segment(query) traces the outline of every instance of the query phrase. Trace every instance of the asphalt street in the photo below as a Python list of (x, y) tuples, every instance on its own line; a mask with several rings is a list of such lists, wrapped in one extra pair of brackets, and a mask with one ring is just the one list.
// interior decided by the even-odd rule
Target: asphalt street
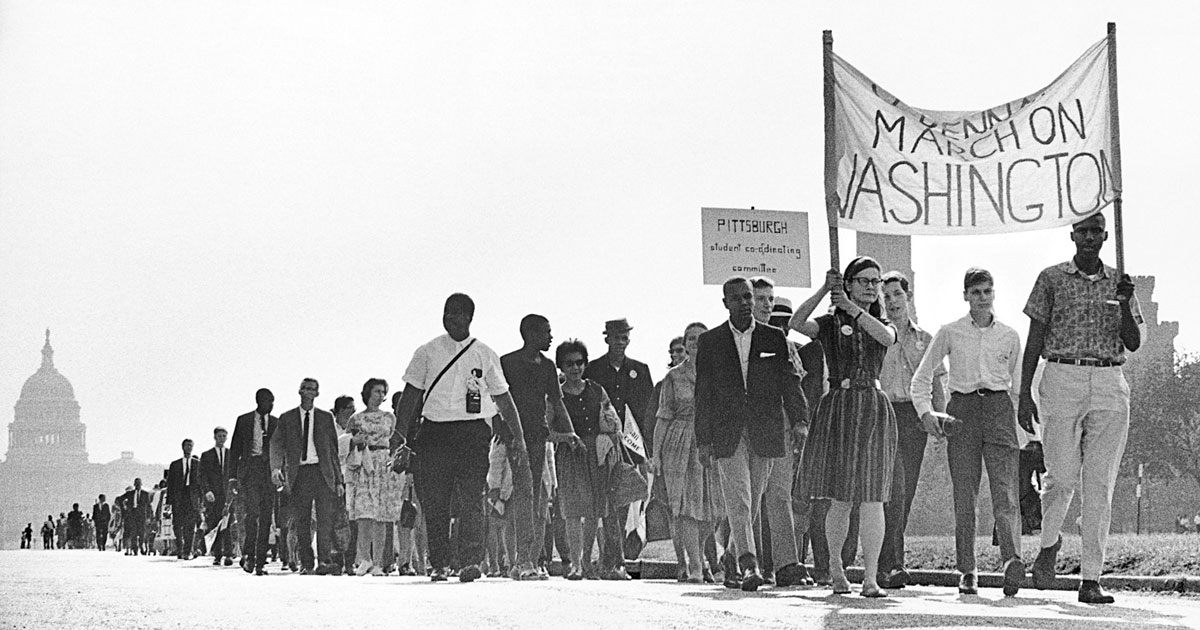
[(570, 582), (558, 577), (543, 582), (521, 582), (489, 577), (472, 584), (436, 583), (417, 577), (320, 577), (278, 572), (276, 563), (270, 575), (256, 578), (236, 567), (213, 567), (207, 558), (183, 562), (167, 557), (127, 557), (112, 551), (0, 551), (0, 627), (27, 629), (55, 628), (187, 629), (280, 628), (291, 630), (334, 627), (481, 628), (873, 628), (1054, 629), (1058, 630), (1200, 628), (1200, 598), (1117, 593), (1117, 605), (1093, 606), (1076, 603), (1074, 592), (1022, 590), (1015, 598), (1004, 598), (998, 589), (983, 589), (980, 596), (959, 596), (954, 588), (909, 587), (886, 599), (868, 600), (856, 594), (834, 597), (827, 588), (766, 588), (752, 594), (710, 585), (684, 585), (673, 580), (597, 581)]

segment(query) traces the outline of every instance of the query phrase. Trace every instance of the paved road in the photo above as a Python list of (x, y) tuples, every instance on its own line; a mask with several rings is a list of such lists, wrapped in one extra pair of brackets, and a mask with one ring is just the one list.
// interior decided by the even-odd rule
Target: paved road
[(551, 581), (518, 583), (505, 579), (484, 579), (474, 584), (432, 583), (423, 578), (319, 577), (277, 573), (262, 577), (249, 576), (235, 567), (215, 568), (205, 558), (186, 562), (156, 557), (126, 557), (109, 551), (0, 551), (0, 627), (28, 629), (90, 628), (139, 629), (332, 628), (611, 628), (898, 628), (1049, 628), (1058, 630), (1200, 628), (1200, 599), (1119, 594), (1116, 606), (1087, 606), (1074, 602), (1074, 593), (1027, 591), (1006, 600), (996, 589), (984, 589), (982, 596), (960, 597), (953, 589), (932, 587), (908, 588), (883, 601), (829, 594), (827, 589), (764, 589), (752, 594), (662, 580), (646, 580), (623, 583)]

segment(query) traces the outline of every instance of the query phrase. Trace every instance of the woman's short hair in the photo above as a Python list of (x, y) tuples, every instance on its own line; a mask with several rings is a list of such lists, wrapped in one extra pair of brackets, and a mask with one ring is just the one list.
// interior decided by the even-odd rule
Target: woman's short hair
[(580, 340), (572, 338), (565, 341), (557, 346), (555, 354), (556, 367), (562, 368), (566, 355), (570, 353), (579, 353), (584, 361), (588, 362), (588, 353), (586, 345)]
[(388, 384), (385, 379), (377, 378), (370, 378), (364, 383), (361, 394), (362, 400), (364, 404), (368, 404), (371, 392), (374, 387), (378, 385), (383, 385), (386, 391)]
[(696, 321), (698, 322), (693, 322), (687, 325), (684, 330), (685, 335), (681, 339), (685, 338), (688, 330), (695, 328), (699, 328), (703, 331), (708, 331), (709, 329), (706, 324)]
[(341, 412), (345, 408), (353, 403), (352, 397), (348, 395), (341, 395), (336, 398), (335, 401), (332, 412), (335, 415)]

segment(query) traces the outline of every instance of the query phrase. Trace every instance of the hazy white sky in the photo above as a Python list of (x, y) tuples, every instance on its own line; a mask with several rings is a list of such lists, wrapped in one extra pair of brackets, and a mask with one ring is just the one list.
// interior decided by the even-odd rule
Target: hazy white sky
[[(598, 356), (604, 319), (627, 316), (635, 328), (629, 353), (663, 376), (667, 341), (692, 320), (721, 321), (720, 287), (701, 285), (699, 208), (709, 206), (809, 211), (815, 279), (829, 261), (822, 188), (821, 30), (833, 29), (836, 51), (889, 91), (917, 107), (967, 110), (991, 106), (1042, 88), (1117, 21), (1128, 271), (1156, 275), (1160, 318), (1182, 323), (1177, 348), (1200, 350), (1185, 254), (1195, 246), (1190, 192), (1200, 135), (1190, 118), (1200, 90), (1188, 76), (1200, 63), (1197, 13), (1189, 4), (1145, 2), (868, 3), (726, 2), (127, 2), (38, 0), (0, 3), (0, 404), (11, 410), (26, 378), (38, 368), (44, 328), (51, 327), (57, 366), (75, 386), (93, 462), (113, 460), (125, 449), (152, 463), (173, 460), (185, 435), (207, 448), (212, 428), (251, 408), (257, 387), (272, 387), (280, 411), (296, 406), (300, 378), (318, 377), (324, 407), (376, 375), (397, 386), (415, 347), (440, 332), (441, 303), (451, 291), (468, 291), (478, 303), (474, 333), (502, 354), (519, 346), (518, 320), (529, 311), (550, 317), (557, 340), (580, 336)], [(1007, 236), (915, 239), (913, 248), (923, 324), (932, 328), (962, 314), (961, 273), (973, 264), (995, 271), (1000, 317), (1024, 332), (1028, 321), (1019, 313), (1038, 270), (1072, 254), (1066, 230)], [(843, 258), (852, 254), (854, 234), (842, 231)], [(807, 291), (781, 290), (796, 301)]]

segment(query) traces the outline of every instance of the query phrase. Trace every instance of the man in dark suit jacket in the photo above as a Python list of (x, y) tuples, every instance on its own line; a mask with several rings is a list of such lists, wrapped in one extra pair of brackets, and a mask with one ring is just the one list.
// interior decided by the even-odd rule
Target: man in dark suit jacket
[(142, 482), (141, 478), (135, 478), (133, 489), (126, 492), (119, 499), (123, 509), (122, 517), (126, 542), (126, 555), (137, 555), (146, 551), (143, 546), (143, 542), (151, 512), (151, 496), (149, 492), (142, 490)]
[[(204, 513), (207, 531), (211, 532), (219, 523), (223, 516), (227, 501), (227, 488), (229, 476), (229, 454), (225, 444), (228, 433), (225, 428), (219, 426), (214, 429), (214, 447), (201, 454), (200, 461), (200, 489), (205, 508)], [(230, 557), (229, 530), (227, 526), (219, 532), (212, 545), (211, 552), (214, 558), (213, 565), (220, 565), (223, 556), (226, 567), (233, 563)]]
[(311, 516), (315, 503), (317, 526), (317, 557), (323, 573), (332, 571), (331, 553), (332, 535), (337, 498), (344, 495), (344, 487), (333, 417), (328, 411), (315, 408), (313, 403), (320, 391), (316, 379), (306, 378), (300, 384), (301, 405), (280, 415), (278, 430), (271, 437), (270, 461), (273, 481), (282, 486), (289, 499), (293, 528), (295, 529), (303, 575), (316, 573), (312, 546)]
[[(642, 435), (648, 457), (653, 455), (652, 437), (656, 419), (647, 415), (654, 386), (648, 365), (627, 356), (626, 350), (630, 342), (632, 327), (625, 318), (605, 321), (604, 339), (609, 348), (606, 354), (588, 363), (583, 376), (594, 381), (604, 388), (617, 412), (622, 418), (626, 418), (626, 408)], [(625, 557), (636, 558), (644, 543), (633, 534), (627, 541), (624, 532), (629, 506), (616, 507), (615, 518), (604, 518), (604, 542), (601, 564), (605, 579), (630, 580), (625, 568)]]
[(787, 340), (782, 330), (766, 324), (756, 324), (752, 316), (753, 292), (750, 282), (740, 276), (725, 281), (723, 302), (730, 315), (730, 321), (700, 335), (696, 361), (695, 432), (702, 461), (710, 465), (715, 458), (731, 527), (731, 544), (737, 555), (740, 575), (726, 576), (726, 586), (752, 592), (764, 583), (755, 554), (754, 515), (760, 512), (763, 493), (775, 462), (789, 462), (785, 435), (790, 429), (798, 441), (803, 441), (808, 433), (799, 373), (792, 361)]
[(256, 392), (256, 409), (237, 418), (229, 452), (229, 477), (234, 493), (241, 497), (244, 516), (244, 534), (242, 566), (247, 573), (253, 572), (258, 575), (266, 575), (265, 565), (272, 511), (276, 492), (270, 476), (270, 443), (279, 419), (270, 415), (274, 402), (274, 397), (270, 389), (262, 388)]
[(98, 498), (98, 502), (93, 506), (92, 518), (95, 530), (97, 550), (105, 551), (107, 545), (109, 524), (111, 519), (111, 509), (106, 500), (106, 495), (100, 494)]
[(199, 459), (192, 454), (194, 444), (192, 439), (185, 439), (182, 443), (183, 456), (170, 464), (167, 477), (167, 501), (172, 507), (172, 525), (176, 540), (176, 554), (179, 560), (190, 560), (193, 556), (195, 540), (195, 534), (199, 519), (199, 504), (200, 492)]

